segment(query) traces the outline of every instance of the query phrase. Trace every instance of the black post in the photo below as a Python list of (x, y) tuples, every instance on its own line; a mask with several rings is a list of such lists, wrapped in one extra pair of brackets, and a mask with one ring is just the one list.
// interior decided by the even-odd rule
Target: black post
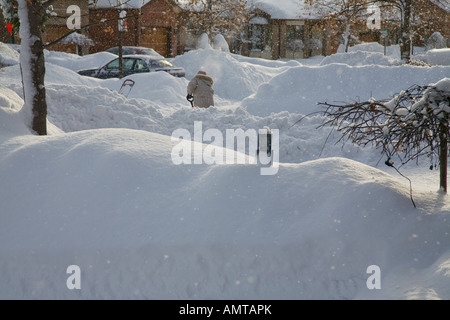
[(440, 126), (439, 132), (440, 144), (440, 188), (443, 192), (447, 193), (447, 175), (448, 153), (448, 115), (445, 120), (441, 121)]

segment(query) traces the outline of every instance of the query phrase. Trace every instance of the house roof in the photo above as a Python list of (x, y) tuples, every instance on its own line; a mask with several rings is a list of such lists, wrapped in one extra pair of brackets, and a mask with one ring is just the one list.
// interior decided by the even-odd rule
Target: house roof
[(250, 6), (261, 10), (269, 14), (272, 19), (288, 19), (286, 20), (295, 19), (313, 19), (321, 17), (319, 10), (311, 8), (301, 1), (295, 0), (255, 0), (253, 1), (249, 1)]
[[(153, 0), (122, 0), (123, 5), (124, 3), (124, 8), (129, 9), (139, 9), (146, 5), (147, 4)], [(95, 5), (96, 8), (109, 8), (118, 6), (118, 4), (119, 0), (89, 0), (90, 5)], [(173, 4), (175, 4), (174, 1), (168, 0), (164, 0), (167, 2), (172, 5)]]
[[(317, 9), (314, 9), (308, 6), (300, 0), (247, 0), (247, 7), (250, 9), (257, 9), (261, 10), (270, 15), (272, 19), (283, 19), (290, 20), (306, 18), (312, 19), (320, 17), (320, 14)], [(175, 0), (182, 8), (190, 10), (195, 10), (202, 7), (200, 2), (198, 5), (191, 6), (193, 5), (187, 6), (187, 0)]]
[[(317, 19), (323, 16), (319, 9), (309, 6), (302, 1), (296, 0), (247, 0), (249, 8), (259, 9), (270, 15), (272, 19), (284, 19), (288, 20), (301, 19)], [(116, 6), (119, 0), (89, 0), (90, 4), (95, 4), (97, 8), (110, 8)], [(123, 0), (125, 8), (132, 8), (139, 9), (153, 0)], [(447, 12), (450, 12), (450, 0), (429, 0)], [(186, 0), (174, 0), (170, 1), (166, 0), (172, 4), (176, 4), (186, 9)]]
[[(321, 9), (317, 6), (309, 6), (302, 1), (296, 0), (248, 0), (249, 6), (252, 6), (265, 12), (270, 15), (272, 19), (285, 19), (289, 20), (298, 19), (320, 19), (326, 10), (325, 6)], [(450, 11), (450, 0), (429, 0), (442, 9), (449, 13)], [(330, 0), (331, 5), (334, 3)]]
[[(89, 0), (89, 3), (97, 8), (109, 8), (118, 6), (118, 0)], [(138, 9), (145, 5), (146, 4), (152, 0), (122, 0), (123, 4), (124, 2), (124, 7), (128, 9), (132, 8), (134, 9)]]

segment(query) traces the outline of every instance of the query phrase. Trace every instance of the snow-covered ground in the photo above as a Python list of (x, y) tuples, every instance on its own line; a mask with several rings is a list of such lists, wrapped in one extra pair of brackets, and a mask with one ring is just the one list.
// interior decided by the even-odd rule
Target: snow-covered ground
[[(82, 57), (58, 52), (46, 52), (49, 136), (35, 136), (25, 127), (20, 110), (23, 104), (20, 71), (16, 55), (7, 50), (0, 50), (0, 58), (12, 65), (0, 69), (0, 219), (0, 299), (376, 299), (450, 299), (450, 199), (438, 191), (439, 172), (429, 170), (428, 161), (403, 166), (400, 170), (412, 180), (415, 209), (411, 203), (409, 182), (384, 164), (385, 159), (378, 150), (334, 143), (340, 137), (329, 128), (317, 130), (323, 119), (320, 115), (303, 116), (319, 110), (318, 102), (349, 102), (374, 98), (386, 99), (415, 84), (430, 84), (450, 76), (450, 55), (447, 50), (420, 54), (420, 60), (433, 65), (429, 67), (400, 65), (395, 46), (384, 56), (375, 44), (365, 44), (329, 57), (273, 61), (244, 57), (213, 49), (198, 49), (172, 59), (172, 64), (186, 68), (186, 78), (175, 78), (165, 73), (143, 74), (130, 76), (136, 83), (127, 97), (119, 93), (123, 79), (102, 80), (78, 76), (75, 70), (102, 65), (111, 59), (111, 54), (101, 53)], [(228, 129), (261, 129), (265, 126), (279, 130), (279, 169), (275, 175), (261, 175), (261, 166), (253, 164), (174, 164), (171, 153), (179, 141), (171, 137), (176, 130), (186, 129), (193, 137), (195, 125), (201, 122), (203, 131), (214, 129), (225, 136)], [(187, 83), (201, 68), (214, 78), (216, 107), (193, 110), (185, 99)], [(67, 267), (79, 265), (81, 289), (69, 290)], [(368, 289), (367, 280), (380, 274), (381, 289)], [(211, 148), (206, 137), (204, 145), (194, 144), (194, 150)], [(373, 265), (379, 266), (379, 273), (366, 272)]]

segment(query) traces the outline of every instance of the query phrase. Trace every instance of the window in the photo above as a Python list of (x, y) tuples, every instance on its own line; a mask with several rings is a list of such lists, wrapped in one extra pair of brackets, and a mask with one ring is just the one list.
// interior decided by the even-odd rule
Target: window
[[(122, 59), (122, 66), (123, 70), (131, 70), (135, 61), (135, 59), (131, 58), (126, 58)], [(106, 69), (109, 70), (118, 70), (119, 68), (119, 58), (115, 59), (106, 65)]]
[(294, 53), (303, 51), (304, 47), (304, 41), (303, 43), (304, 35), (304, 26), (302, 25), (287, 25), (286, 32), (286, 45), (288, 50)]
[(150, 67), (153, 68), (157, 68), (161, 67), (161, 66), (157, 60), (150, 60), (149, 63), (150, 63)]
[(119, 69), (119, 59), (114, 59), (114, 60), (107, 64), (106, 67), (107, 70), (115, 70)]
[(143, 60), (139, 59), (137, 59), (134, 67), (135, 70), (143, 70), (147, 68), (146, 64)]
[(131, 58), (124, 58), (123, 61), (123, 70), (132, 70), (133, 68), (133, 64), (134, 66), (135, 59)]
[(267, 42), (268, 34), (268, 27), (269, 25), (267, 19), (263, 17), (253, 17), (249, 22), (249, 51), (263, 51)]

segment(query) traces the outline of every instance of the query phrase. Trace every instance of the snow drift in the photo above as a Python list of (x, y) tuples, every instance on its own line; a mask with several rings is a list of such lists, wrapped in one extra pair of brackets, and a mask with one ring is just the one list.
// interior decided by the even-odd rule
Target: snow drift
[[(169, 155), (173, 144), (169, 137), (147, 132), (124, 129), (101, 129), (41, 138), (26, 135), (4, 140), (0, 147), (0, 177), (10, 185), (0, 191), (1, 213), (0, 241), (9, 244), (0, 250), (2, 274), (0, 294), (2, 298), (72, 298), (95, 299), (113, 298), (178, 299), (348, 299), (372, 294), (366, 287), (366, 269), (369, 265), (378, 264), (386, 277), (398, 272), (414, 274), (428, 267), (427, 261), (434, 261), (446, 253), (450, 241), (447, 232), (449, 226), (444, 215), (427, 215), (412, 209), (405, 184), (381, 171), (354, 161), (341, 158), (331, 158), (298, 164), (282, 165), (277, 176), (260, 176), (258, 166), (246, 165), (172, 165)], [(73, 264), (80, 266), (82, 273), (82, 289), (74, 292), (66, 288), (66, 267)], [(447, 284), (436, 291), (437, 298), (448, 296), (448, 278), (442, 272), (434, 275)], [(404, 291), (415, 286), (414, 281), (410, 279)], [(423, 233), (424, 227), (433, 229), (433, 233)]]
[(16, 51), (12, 49), (7, 45), (3, 43), (0, 42), (0, 68), (3, 66), (10, 66), (15, 65), (19, 63), (19, 53)]
[[(401, 91), (415, 84), (424, 85), (436, 82), (448, 75), (449, 70), (445, 67), (421, 68), (412, 66), (390, 67), (375, 65), (354, 66), (340, 63), (334, 63), (318, 67), (314, 66), (307, 66), (293, 67), (281, 74), (274, 77), (267, 83), (261, 85), (255, 94), (245, 99), (242, 104), (252, 115), (267, 116), (280, 110), (285, 110), (290, 112), (306, 114), (320, 110), (316, 105), (320, 102), (338, 102), (349, 103), (353, 101), (364, 101), (373, 98), (382, 100), (393, 97)], [(283, 97), (282, 101), (278, 97)]]
[[(46, 78), (49, 107), (49, 136), (42, 137), (31, 135), (19, 113), (22, 106), (20, 75), (18, 65), (0, 69), (0, 139), (0, 228), (0, 298), (7, 299), (433, 299), (449, 299), (450, 238), (448, 234), (450, 205), (448, 196), (438, 193), (435, 173), (422, 173), (421, 168), (404, 167), (413, 177), (415, 208), (411, 204), (409, 183), (395, 173), (374, 168), (381, 156), (373, 151), (349, 145), (344, 148), (332, 144), (336, 137), (329, 136), (330, 145), (323, 149), (330, 130), (315, 130), (322, 120), (321, 116), (309, 116), (298, 125), (292, 125), (306, 113), (315, 110), (317, 101), (373, 97), (382, 98), (404, 89), (410, 83), (436, 83), (448, 74), (448, 67), (381, 66), (372, 64), (360, 54), (319, 66), (321, 59), (310, 61), (270, 61), (243, 57), (209, 49), (192, 51), (173, 60), (188, 71), (187, 79), (177, 79), (164, 74), (138, 75), (134, 95), (128, 98), (118, 93), (121, 81), (115, 79), (103, 80), (81, 77), (74, 72), (83, 59), (104, 59), (99, 56), (78, 58), (53, 53)], [(280, 168), (275, 176), (261, 176), (259, 165), (175, 165), (171, 159), (173, 129), (184, 128), (191, 132), (194, 121), (202, 121), (205, 129), (258, 129), (267, 126), (280, 130)], [(208, 64), (210, 73), (216, 79), (218, 106), (204, 110), (192, 109), (184, 101), (184, 87), (189, 77)], [(77, 264), (81, 271), (81, 290), (68, 290), (66, 267)], [(369, 290), (367, 267), (377, 265), (381, 271), (381, 290)]]

